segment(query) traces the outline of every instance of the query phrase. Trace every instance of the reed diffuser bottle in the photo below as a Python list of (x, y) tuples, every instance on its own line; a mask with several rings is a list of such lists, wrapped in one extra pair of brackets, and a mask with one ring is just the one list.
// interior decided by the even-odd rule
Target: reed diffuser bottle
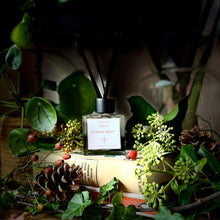
[(124, 116), (115, 114), (115, 103), (113, 99), (99, 98), (96, 101), (96, 112), (89, 115), (83, 116), (83, 122), (84, 144), (84, 151), (85, 155), (101, 155), (105, 154), (110, 155), (124, 154), (124, 147), (123, 143), (124, 135)]
[(116, 36), (115, 46), (113, 49), (109, 67), (107, 74), (106, 84), (104, 84), (97, 57), (95, 51), (92, 51), (97, 69), (97, 73), (98, 79), (100, 86), (101, 91), (100, 91), (85, 55), (85, 48), (81, 47), (81, 54), (88, 70), (89, 75), (96, 91), (97, 95), (95, 112), (92, 114), (83, 116), (83, 122), (84, 148), (84, 155), (105, 155), (124, 154), (124, 146), (123, 142), (124, 136), (124, 116), (115, 114), (115, 103), (113, 99), (108, 99), (108, 93), (112, 78), (115, 61), (116, 56), (120, 42), (121, 35), (119, 30)]

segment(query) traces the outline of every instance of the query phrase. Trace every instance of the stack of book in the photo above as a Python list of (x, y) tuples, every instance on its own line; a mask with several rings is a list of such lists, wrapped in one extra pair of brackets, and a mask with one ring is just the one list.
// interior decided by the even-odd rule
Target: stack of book
[[(134, 172), (136, 165), (136, 161), (127, 159), (125, 156), (87, 156), (76, 154), (71, 154), (71, 158), (66, 161), (68, 164), (72, 164), (79, 165), (82, 169), (84, 174), (81, 183), (84, 186), (90, 191), (95, 201), (99, 194), (99, 188), (106, 184), (110, 181), (115, 177), (119, 180), (119, 190), (123, 192), (123, 199), (122, 203), (127, 207), (129, 205), (134, 205), (139, 208), (141, 205), (146, 203), (141, 193), (140, 182), (136, 177)], [(46, 166), (52, 163), (55, 163), (58, 159), (62, 159), (62, 152), (55, 152), (46, 157), (46, 160), (42, 161), (42, 166)], [(151, 176), (151, 181), (157, 180), (158, 181), (165, 181), (164, 177), (158, 174), (156, 174)], [(155, 214), (155, 212), (143, 212), (139, 215), (151, 216)], [(40, 153), (40, 159), (43, 159), (45, 157), (46, 153)]]

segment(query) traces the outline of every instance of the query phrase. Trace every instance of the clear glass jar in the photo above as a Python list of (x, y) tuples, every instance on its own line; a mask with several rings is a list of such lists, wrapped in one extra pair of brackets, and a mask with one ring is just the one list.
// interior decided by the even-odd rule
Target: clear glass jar
[(124, 115), (118, 115), (114, 113), (114, 100), (108, 99), (96, 99), (96, 113), (92, 114), (83, 116), (83, 124), (84, 146), (84, 155), (119, 155), (124, 154)]

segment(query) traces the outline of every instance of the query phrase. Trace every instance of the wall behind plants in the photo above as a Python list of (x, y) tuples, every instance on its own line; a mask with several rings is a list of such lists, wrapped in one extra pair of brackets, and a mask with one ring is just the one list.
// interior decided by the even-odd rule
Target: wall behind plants
[[(85, 45), (96, 49), (101, 71), (105, 79), (107, 74), (112, 52), (114, 46), (116, 30), (123, 30), (123, 39), (121, 42), (115, 62), (112, 81), (109, 96), (116, 99), (116, 111), (125, 115), (127, 120), (131, 115), (130, 108), (127, 100), (130, 96), (137, 95), (147, 95), (140, 92), (139, 85), (148, 76), (156, 71), (155, 65), (152, 63), (150, 47), (158, 56), (160, 65), (165, 65), (168, 59), (180, 66), (185, 48), (199, 19), (207, 1), (203, 0), (195, 1), (171, 1), (167, 2), (161, 1), (155, 1), (147, 6), (145, 12), (114, 12), (102, 11), (98, 13), (78, 12), (73, 12), (70, 7), (52, 8), (43, 1), (39, 1), (44, 7), (35, 9), (34, 13), (37, 30), (37, 40), (41, 47), (43, 56), (42, 57), (41, 75), (36, 74), (36, 58), (34, 54), (28, 53), (24, 53), (24, 61), (22, 67), (23, 80), (22, 87), (23, 91), (28, 94), (34, 91), (39, 82), (41, 77), (50, 80), (54, 80), (58, 83), (66, 76), (77, 70), (83, 70), (88, 77), (88, 71), (82, 58), (78, 52), (74, 42), (74, 33), (79, 30), (83, 30), (88, 40)], [(210, 125), (206, 121), (210, 121), (213, 129), (220, 133), (220, 127), (219, 125), (220, 117), (217, 110), (219, 107), (219, 75), (218, 60), (220, 51), (219, 44), (218, 38), (208, 62), (207, 68), (207, 72), (205, 77), (198, 108), (199, 122), (206, 127), (210, 129)], [(218, 4), (218, 1), (214, 1), (212, 10), (203, 34), (209, 33)], [(57, 102), (59, 101), (56, 93), (47, 90), (43, 90), (43, 96)], [(92, 70), (95, 74), (96, 70), (93, 57), (90, 51), (86, 49), (86, 53)], [(0, 85), (0, 98), (7, 97), (4, 86)], [(172, 74), (169, 76), (175, 84), (176, 78)], [(202, 50), (199, 50), (195, 57), (201, 57)], [(55, 61), (59, 67), (54, 63)]]

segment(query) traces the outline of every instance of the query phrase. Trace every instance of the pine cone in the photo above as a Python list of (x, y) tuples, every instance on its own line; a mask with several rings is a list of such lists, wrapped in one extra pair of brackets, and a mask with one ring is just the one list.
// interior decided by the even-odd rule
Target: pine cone
[(202, 144), (206, 149), (206, 150), (213, 154), (219, 161), (220, 159), (220, 145), (218, 144), (217, 144), (216, 140), (213, 139), (211, 133), (207, 132), (202, 129), (204, 128), (200, 126), (196, 126), (188, 130), (184, 130), (181, 132), (181, 136), (179, 136), (179, 140), (181, 145), (183, 145), (192, 144), (195, 148), (196, 151), (200, 149), (199, 148)]
[(51, 172), (46, 173), (42, 171), (42, 172), (36, 175), (36, 182), (37, 182), (34, 186), (34, 190), (38, 192), (40, 195), (44, 193), (44, 191), (40, 186), (51, 191), (51, 194), (46, 196), (46, 200), (50, 202), (54, 202), (57, 198), (63, 205), (67, 205), (68, 203), (74, 195), (79, 189), (79, 182), (83, 175), (82, 170), (80, 167), (73, 164), (70, 167), (68, 163), (63, 163), (59, 165), (56, 165), (52, 168)]

